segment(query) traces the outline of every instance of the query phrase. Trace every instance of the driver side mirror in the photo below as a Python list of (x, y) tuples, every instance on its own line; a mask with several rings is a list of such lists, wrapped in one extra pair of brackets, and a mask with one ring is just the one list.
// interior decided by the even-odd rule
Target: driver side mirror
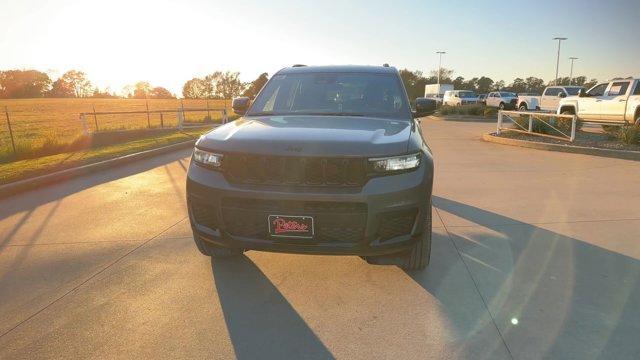
[(235, 113), (239, 115), (244, 115), (247, 111), (249, 107), (250, 103), (250, 99), (247, 97), (237, 97), (232, 100), (232, 108), (234, 112)]
[(416, 109), (413, 113), (413, 118), (417, 118), (427, 116), (433, 114), (436, 110), (437, 104), (436, 100), (432, 99), (424, 98), (416, 98)]
[(568, 95), (565, 94), (567, 93), (561, 92), (559, 93), (558, 94), (558, 98), (564, 98)]

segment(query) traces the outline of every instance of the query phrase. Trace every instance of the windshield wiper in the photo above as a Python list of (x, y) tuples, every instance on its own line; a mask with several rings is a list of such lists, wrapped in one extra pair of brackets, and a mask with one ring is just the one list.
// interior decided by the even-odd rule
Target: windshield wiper
[(267, 116), (274, 115), (276, 114), (272, 111), (266, 111), (262, 112), (257, 112), (247, 113), (247, 116)]

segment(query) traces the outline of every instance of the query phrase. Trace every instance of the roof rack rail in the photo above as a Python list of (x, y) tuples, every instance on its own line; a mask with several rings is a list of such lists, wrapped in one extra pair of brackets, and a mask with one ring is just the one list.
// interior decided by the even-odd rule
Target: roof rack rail
[(300, 64), (295, 64), (291, 67), (305, 67), (308, 65)]

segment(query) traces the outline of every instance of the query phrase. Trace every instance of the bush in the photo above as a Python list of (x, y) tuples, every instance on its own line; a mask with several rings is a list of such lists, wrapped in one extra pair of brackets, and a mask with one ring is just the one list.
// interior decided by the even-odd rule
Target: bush
[(618, 130), (618, 134), (617, 136), (618, 140), (626, 144), (636, 144), (640, 145), (640, 126), (624, 126)]

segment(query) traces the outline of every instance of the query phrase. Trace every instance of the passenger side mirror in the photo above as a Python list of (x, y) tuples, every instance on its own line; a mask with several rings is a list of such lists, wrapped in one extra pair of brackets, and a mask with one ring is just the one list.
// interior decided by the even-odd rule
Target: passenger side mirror
[(558, 93), (558, 97), (560, 98), (564, 98), (568, 95), (565, 94), (567, 93), (562, 92)]
[(232, 100), (232, 108), (235, 113), (239, 115), (244, 115), (248, 109), (250, 104), (250, 99), (247, 97), (237, 97)]
[(436, 100), (432, 99), (422, 98), (416, 98), (416, 109), (413, 113), (413, 118), (417, 118), (427, 116), (432, 114), (436, 111), (437, 104)]

